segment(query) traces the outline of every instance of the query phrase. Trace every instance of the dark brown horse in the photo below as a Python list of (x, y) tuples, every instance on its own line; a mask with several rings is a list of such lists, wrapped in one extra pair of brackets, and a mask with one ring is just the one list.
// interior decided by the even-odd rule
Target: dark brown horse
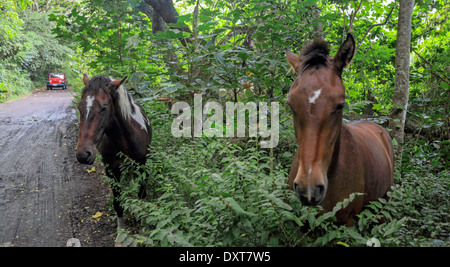
[[(126, 78), (119, 80), (112, 80), (111, 78), (99, 75), (90, 79), (85, 75), (83, 79), (85, 86), (82, 92), (82, 96), (78, 106), (80, 113), (80, 120), (79, 133), (76, 156), (79, 162), (83, 164), (93, 164), (96, 156), (96, 150), (98, 149), (102, 156), (106, 169), (106, 175), (119, 181), (121, 176), (120, 165), (123, 161), (117, 153), (121, 152), (137, 162), (143, 164), (146, 160), (146, 156), (151, 139), (152, 132), (151, 125), (142, 108), (135, 102), (131, 96), (122, 85)], [(119, 202), (120, 192), (118, 188), (114, 187), (112, 188), (114, 196), (113, 204), (118, 217), (118, 228), (124, 228), (123, 215), (123, 209)]]
[(334, 58), (330, 58), (328, 44), (322, 40), (317, 40), (303, 48), (299, 56), (286, 49), (287, 59), (295, 71), (297, 76), (290, 90), (287, 102), (292, 110), (296, 137), (298, 145), (298, 150), (294, 157), (289, 176), (288, 184), (295, 192), (303, 204), (311, 206), (321, 205), (325, 212), (332, 210), (336, 203), (348, 198), (351, 193), (357, 192), (364, 193), (363, 197), (359, 196), (344, 209), (336, 214), (338, 223), (352, 225), (354, 216), (360, 212), (364, 205), (385, 195), (393, 183), (393, 149), (391, 140), (386, 130), (374, 123), (360, 121), (347, 124), (342, 123), (343, 109), (345, 102), (345, 90), (341, 76), (344, 68), (348, 65), (352, 58), (355, 50), (355, 43), (353, 38), (349, 33), (347, 37)]

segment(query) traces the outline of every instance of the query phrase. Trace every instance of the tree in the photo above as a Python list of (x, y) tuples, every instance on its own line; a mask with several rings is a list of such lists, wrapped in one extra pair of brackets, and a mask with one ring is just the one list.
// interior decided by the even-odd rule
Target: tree
[[(400, 3), (398, 23), (397, 36), (395, 63), (395, 84), (393, 102), (394, 107), (393, 109), (392, 120), (393, 130), (392, 135), (396, 140), (397, 145), (395, 149), (398, 163), (401, 163), (402, 145), (404, 141), (404, 131), (409, 93), (410, 60), (411, 30), (411, 23), (414, 4), (414, 0), (401, 0)], [(401, 164), (395, 164), (398, 166)]]

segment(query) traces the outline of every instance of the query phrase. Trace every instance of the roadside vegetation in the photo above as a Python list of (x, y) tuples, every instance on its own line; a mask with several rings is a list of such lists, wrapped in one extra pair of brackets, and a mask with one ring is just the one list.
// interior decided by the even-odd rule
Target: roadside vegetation
[(57, 24), (48, 20), (48, 16), (51, 10), (36, 10), (31, 3), (33, 1), (24, 1), (0, 0), (0, 7), (0, 103), (29, 93), (36, 88), (45, 88), (47, 79), (50, 72), (64, 72), (68, 76), (69, 82), (77, 75), (71, 70), (71, 56), (75, 54), (76, 45), (57, 37), (52, 32)]

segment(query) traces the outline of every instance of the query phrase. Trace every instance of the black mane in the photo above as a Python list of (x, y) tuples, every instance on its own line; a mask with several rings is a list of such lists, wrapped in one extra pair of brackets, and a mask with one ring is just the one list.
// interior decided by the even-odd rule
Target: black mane
[(328, 59), (329, 53), (329, 49), (328, 44), (325, 40), (321, 39), (315, 39), (313, 42), (305, 46), (301, 51), (300, 56), (302, 57), (304, 64), (303, 62), (304, 69), (309, 68), (314, 66), (318, 66), (325, 65)]

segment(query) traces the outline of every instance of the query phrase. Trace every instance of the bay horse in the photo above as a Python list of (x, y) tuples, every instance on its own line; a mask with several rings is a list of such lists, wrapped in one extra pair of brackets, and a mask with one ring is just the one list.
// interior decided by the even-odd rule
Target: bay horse
[[(151, 125), (144, 111), (140, 105), (136, 103), (128, 91), (124, 88), (122, 84), (127, 77), (120, 80), (113, 80), (109, 77), (101, 75), (95, 76), (90, 79), (84, 74), (83, 79), (85, 86), (82, 91), (82, 97), (78, 104), (78, 108), (80, 112), (80, 120), (78, 142), (76, 150), (76, 157), (79, 162), (83, 164), (93, 164), (95, 160), (97, 148), (102, 156), (102, 160), (105, 165), (106, 175), (119, 183), (121, 175), (120, 166), (124, 159), (117, 154), (121, 152), (140, 164), (144, 164), (146, 160), (146, 155), (151, 142), (152, 134)], [(120, 191), (118, 187), (113, 186), (113, 205), (117, 215), (118, 230), (124, 228), (123, 212), (123, 208), (120, 204)]]
[(365, 193), (357, 197), (344, 209), (339, 211), (336, 215), (337, 222), (349, 226), (353, 225), (353, 217), (361, 211), (366, 204), (379, 198), (386, 197), (387, 192), (393, 184), (394, 158), (392, 141), (387, 131), (377, 124), (364, 121), (353, 122), (346, 124), (342, 124), (343, 108), (345, 104), (345, 88), (341, 77), (344, 69), (352, 60), (355, 49), (355, 42), (352, 35), (348, 34), (346, 39), (332, 59), (329, 55), (328, 42), (318, 38), (308, 45), (302, 48), (300, 55), (295, 54), (286, 48), (286, 56), (288, 61), (297, 74), (288, 94), (287, 103), (292, 111), (298, 150), (294, 156), (289, 175), (288, 186), (293, 189), (303, 205), (312, 206), (322, 205), (324, 212), (331, 211), (337, 202), (342, 201), (354, 192)]

